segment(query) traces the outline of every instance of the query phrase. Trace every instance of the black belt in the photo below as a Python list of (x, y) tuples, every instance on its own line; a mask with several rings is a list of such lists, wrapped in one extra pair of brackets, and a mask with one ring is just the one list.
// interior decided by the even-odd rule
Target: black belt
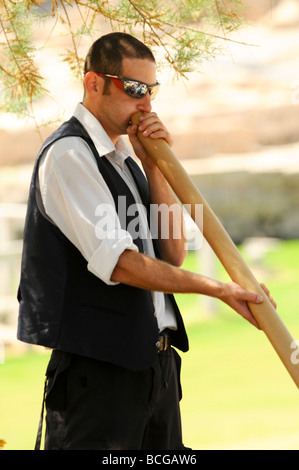
[(159, 338), (156, 344), (158, 351), (159, 352), (167, 350), (171, 345), (172, 343), (171, 335), (171, 331), (169, 329), (165, 329), (159, 334)]

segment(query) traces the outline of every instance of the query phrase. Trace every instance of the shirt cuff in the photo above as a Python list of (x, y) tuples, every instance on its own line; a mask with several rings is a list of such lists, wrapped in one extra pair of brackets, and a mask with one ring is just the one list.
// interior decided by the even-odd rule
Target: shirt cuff
[(120, 283), (111, 281), (111, 276), (121, 254), (126, 250), (138, 251), (138, 247), (135, 245), (131, 236), (126, 230), (114, 230), (109, 232), (105, 238), (101, 240), (100, 246), (98, 248), (93, 254), (88, 263), (88, 270), (93, 274), (100, 278), (104, 282), (109, 285), (116, 285)]

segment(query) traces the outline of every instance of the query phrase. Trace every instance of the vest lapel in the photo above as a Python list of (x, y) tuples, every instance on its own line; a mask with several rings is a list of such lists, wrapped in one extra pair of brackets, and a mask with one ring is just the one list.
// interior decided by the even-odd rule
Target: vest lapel
[(133, 159), (132, 157), (128, 157), (125, 161), (131, 173), (138, 188), (143, 202), (147, 208), (150, 202), (150, 196), (148, 188), (148, 185), (145, 177), (138, 165)]
[[(148, 184), (144, 175), (135, 161), (130, 157), (126, 158), (126, 162), (139, 190), (144, 204), (147, 209), (147, 215), (149, 227), (151, 222), (150, 217), (150, 195), (148, 187)], [(161, 259), (161, 253), (159, 244), (157, 239), (153, 237), (153, 245), (156, 257)]]

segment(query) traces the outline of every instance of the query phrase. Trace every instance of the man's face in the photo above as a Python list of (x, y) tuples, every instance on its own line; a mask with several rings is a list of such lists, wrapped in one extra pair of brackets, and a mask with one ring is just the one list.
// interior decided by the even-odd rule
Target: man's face
[[(133, 114), (139, 111), (146, 112), (151, 112), (152, 107), (149, 93), (144, 97), (140, 99), (133, 98), (120, 89), (111, 81), (108, 95), (100, 95), (98, 102), (98, 107), (99, 119), (109, 136), (113, 136), (126, 134), (130, 119)], [(156, 84), (156, 67), (154, 62), (147, 59), (131, 59), (127, 58), (123, 60), (121, 76), (143, 82), (149, 85)]]

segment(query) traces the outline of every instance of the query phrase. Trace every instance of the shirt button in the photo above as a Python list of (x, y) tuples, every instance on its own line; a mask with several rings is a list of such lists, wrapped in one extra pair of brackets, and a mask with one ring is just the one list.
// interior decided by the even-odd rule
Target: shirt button
[(157, 343), (156, 341), (156, 345), (155, 345), (158, 350), (159, 348), (161, 343), (160, 342), (159, 340)]

